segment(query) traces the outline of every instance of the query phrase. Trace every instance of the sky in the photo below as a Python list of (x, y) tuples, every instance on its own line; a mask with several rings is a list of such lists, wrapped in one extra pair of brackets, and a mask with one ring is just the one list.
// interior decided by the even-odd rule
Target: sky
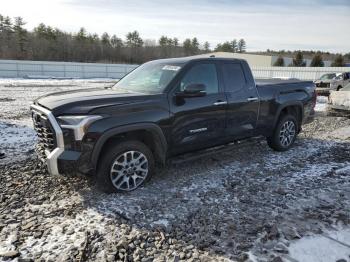
[(104, 32), (124, 38), (127, 32), (137, 30), (143, 39), (157, 39), (161, 36), (177, 37), (182, 41), (187, 38), (197, 37), (201, 43), (208, 41), (213, 49), (220, 42), (243, 38), (247, 41), (247, 51), (262, 51), (267, 49), (278, 50), (318, 50), (345, 53), (350, 52), (350, 0), (245, 0), (211, 0), (102, 0), (0, 0), (0, 13), (9, 17), (22, 16), (27, 23), (26, 28), (31, 30), (41, 22), (68, 32), (76, 32), (81, 27), (85, 27), (88, 32), (101, 34)]

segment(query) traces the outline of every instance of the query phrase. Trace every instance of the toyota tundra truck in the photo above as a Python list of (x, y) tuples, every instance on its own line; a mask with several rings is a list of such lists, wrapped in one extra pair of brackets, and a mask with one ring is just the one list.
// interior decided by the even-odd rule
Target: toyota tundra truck
[(31, 107), (32, 116), (38, 139), (36, 151), (40, 159), (46, 162), (50, 174), (84, 173), (95, 176), (99, 186), (106, 192), (122, 192), (134, 190), (140, 186), (154, 174), (156, 165), (164, 165), (166, 161), (189, 152), (194, 152), (252, 137), (265, 136), (268, 144), (275, 151), (285, 151), (291, 148), (303, 124), (313, 121), (316, 98), (314, 82), (295, 80), (282, 80), (276, 79), (255, 81), (246, 60), (213, 57), (207, 58), (197, 58), (189, 57), (157, 60), (145, 63), (128, 74), (110, 88), (96, 88), (61, 92), (49, 94), (36, 99)]

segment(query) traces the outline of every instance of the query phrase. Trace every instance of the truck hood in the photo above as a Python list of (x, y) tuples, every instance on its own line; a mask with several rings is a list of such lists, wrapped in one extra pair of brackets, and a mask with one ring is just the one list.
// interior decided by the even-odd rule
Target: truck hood
[(69, 114), (85, 114), (102, 107), (115, 106), (135, 103), (144, 102), (150, 95), (142, 93), (139, 93), (122, 90), (99, 88), (91, 88), (87, 89), (82, 89), (52, 93), (39, 97), (33, 103), (42, 106), (52, 111), (54, 115)]
[(316, 80), (315, 79), (314, 83), (331, 83), (335, 81), (331, 79), (323, 80), (318, 80), (320, 79)]

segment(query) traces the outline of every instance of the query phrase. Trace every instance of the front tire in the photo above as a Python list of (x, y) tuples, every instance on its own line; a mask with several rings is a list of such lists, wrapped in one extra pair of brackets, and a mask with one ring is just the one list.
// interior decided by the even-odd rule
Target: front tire
[(297, 134), (298, 126), (296, 118), (292, 115), (285, 115), (281, 117), (280, 118), (275, 128), (274, 132), (272, 136), (267, 138), (267, 142), (268, 144), (273, 150), (278, 151), (285, 151), (291, 148), (293, 145), (295, 141)]
[(120, 142), (106, 150), (101, 157), (99, 163), (97, 173), (97, 183), (102, 190), (107, 193), (120, 192), (128, 192), (136, 189), (141, 186), (144, 182), (148, 181), (154, 172), (154, 158), (152, 152), (146, 145), (138, 141), (130, 140), (128, 141)]

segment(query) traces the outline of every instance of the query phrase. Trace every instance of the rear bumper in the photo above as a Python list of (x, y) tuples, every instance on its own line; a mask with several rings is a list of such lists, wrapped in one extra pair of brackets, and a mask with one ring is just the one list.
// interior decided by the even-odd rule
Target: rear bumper
[(331, 90), (333, 89), (330, 88), (316, 88), (316, 91), (317, 95), (329, 95)]

